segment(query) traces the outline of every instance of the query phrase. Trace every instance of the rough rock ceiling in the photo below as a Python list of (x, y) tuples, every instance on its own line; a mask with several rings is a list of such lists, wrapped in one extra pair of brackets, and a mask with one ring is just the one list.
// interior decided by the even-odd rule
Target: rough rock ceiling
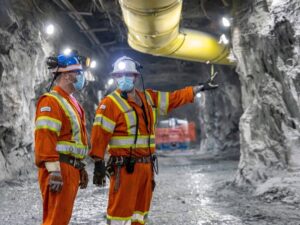
[[(112, 53), (121, 49), (123, 50), (129, 48), (126, 41), (127, 37), (126, 29), (122, 19), (122, 14), (117, 0), (89, 0), (85, 1), (77, 0), (53, 0), (62, 10), (67, 11), (70, 16), (78, 26), (82, 33), (84, 33), (88, 38), (93, 46), (94, 46), (105, 55)], [(225, 0), (190, 0), (184, 1), (183, 8), (181, 26), (201, 30), (212, 34), (219, 38), (223, 28), (220, 23), (222, 16), (228, 15), (230, 8), (230, 3)]]
[[(158, 88), (163, 87), (162, 83), (168, 82), (169, 87), (175, 87), (179, 80), (192, 82), (195, 77), (189, 79), (185, 79), (191, 74), (199, 73), (204, 67), (199, 63), (194, 63), (161, 57), (155, 57), (137, 52), (129, 47), (127, 43), (127, 30), (122, 18), (122, 15), (118, 0), (88, 0), (84, 1), (78, 0), (52, 0), (63, 12), (68, 14), (76, 24), (81, 33), (87, 37), (91, 44), (93, 49), (95, 49), (99, 55), (103, 56), (110, 62), (112, 62), (121, 55), (128, 55), (133, 57), (145, 65), (145, 73), (154, 74), (151, 78), (151, 86)], [(181, 27), (191, 28), (209, 33), (218, 38), (224, 31), (221, 22), (221, 18), (228, 15), (231, 7), (230, 0), (185, 0), (183, 6)], [(161, 71), (166, 71), (162, 77)], [(176, 80), (173, 84), (169, 80)], [(187, 85), (190, 84), (186, 82), (183, 84)], [(150, 80), (146, 78), (146, 83)], [(159, 70), (159, 75), (156, 74)]]

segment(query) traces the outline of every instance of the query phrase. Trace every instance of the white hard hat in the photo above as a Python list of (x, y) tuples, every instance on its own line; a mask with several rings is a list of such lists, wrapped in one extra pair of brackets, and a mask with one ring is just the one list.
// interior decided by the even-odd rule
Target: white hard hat
[(117, 74), (128, 73), (140, 74), (137, 67), (140, 67), (140, 65), (134, 60), (129, 57), (125, 56), (124, 56), (120, 58), (116, 60), (116, 61), (113, 65), (113, 70), (111, 73), (111, 75)]

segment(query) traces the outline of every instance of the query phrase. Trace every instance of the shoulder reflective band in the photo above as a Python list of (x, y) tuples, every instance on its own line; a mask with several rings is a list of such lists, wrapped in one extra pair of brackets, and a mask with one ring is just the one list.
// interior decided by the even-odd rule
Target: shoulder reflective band
[[(135, 146), (133, 146), (135, 136), (113, 136), (110, 141), (109, 143), (109, 147), (112, 148), (128, 148), (137, 146), (135, 147), (138, 148), (148, 148), (148, 142), (149, 136), (147, 135), (139, 135), (137, 139), (137, 142)], [(155, 137), (156, 136), (152, 135), (150, 137), (150, 147), (155, 147)]]
[(58, 120), (51, 117), (45, 116), (42, 116), (38, 117), (35, 123), (35, 130), (42, 129), (47, 129), (57, 133), (58, 137), (59, 136), (61, 128), (62, 122)]
[(134, 111), (130, 105), (123, 99), (117, 91), (114, 92), (108, 96), (109, 98), (113, 100), (113, 101), (124, 114), (127, 126), (128, 134), (135, 134), (136, 128), (137, 119)]
[(83, 159), (88, 153), (88, 147), (82, 144), (78, 143), (74, 143), (66, 141), (59, 141), (58, 143), (57, 141), (56, 149), (59, 153), (64, 154), (70, 155), (68, 154), (70, 154), (76, 158)]
[(62, 108), (65, 113), (69, 118), (71, 124), (72, 130), (72, 140), (78, 143), (82, 143), (81, 136), (80, 128), (80, 124), (76, 115), (75, 111), (65, 98), (61, 97), (57, 92), (53, 91), (50, 92), (52, 93), (46, 93), (45, 95), (55, 98)]
[(153, 117), (154, 120), (153, 125), (153, 133), (157, 122), (157, 109), (152, 98), (152, 97), (148, 91), (144, 91), (146, 92), (147, 102), (149, 102), (151, 106)]
[(110, 133), (113, 133), (116, 123), (107, 117), (103, 116), (105, 115), (97, 114), (95, 118), (95, 120), (93, 124), (93, 126), (100, 126), (102, 128), (106, 131)]
[(133, 217), (129, 216), (131, 217), (112, 217), (114, 216), (107, 215), (107, 225), (129, 225), (133, 224), (131, 222), (131, 218)]
[(169, 92), (160, 92), (159, 90), (158, 95), (158, 109), (159, 115), (167, 115), (169, 106)]

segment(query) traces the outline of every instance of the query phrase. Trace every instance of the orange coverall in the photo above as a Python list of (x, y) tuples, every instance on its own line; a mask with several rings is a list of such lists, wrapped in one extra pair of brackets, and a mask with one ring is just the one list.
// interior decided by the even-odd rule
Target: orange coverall
[[(120, 90), (115, 91), (100, 102), (96, 112), (96, 115), (92, 130), (91, 141), (92, 148), (89, 156), (94, 156), (103, 159), (108, 145), (108, 151), (111, 156), (130, 156), (130, 148), (126, 143), (130, 138), (131, 142), (135, 132), (130, 131), (134, 126), (130, 125), (128, 121), (132, 121), (129, 114), (131, 109), (134, 108), (137, 114), (138, 120), (138, 139), (137, 146), (132, 151), (132, 156), (137, 157), (142, 157), (149, 156), (149, 151), (155, 153), (154, 132), (157, 114), (167, 114), (171, 110), (184, 104), (193, 102), (194, 96), (192, 87), (188, 87), (183, 89), (172, 92), (161, 92), (150, 90), (146, 90), (148, 102), (145, 97), (143, 92), (135, 91), (148, 109), (147, 117), (150, 122), (147, 129), (142, 108), (129, 98), (128, 100), (121, 100), (128, 103), (127, 108), (123, 112), (120, 106), (125, 103), (120, 104)], [(154, 178), (151, 163), (136, 163), (133, 174), (128, 174), (124, 165), (120, 172), (120, 185), (117, 191), (114, 190), (116, 179), (116, 175), (112, 176), (110, 182), (109, 199), (108, 203), (107, 216), (108, 224), (114, 225), (145, 224), (150, 207), (152, 196), (152, 181)], [(149, 148), (147, 142), (150, 130), (151, 132), (151, 147)]]
[[(38, 176), (43, 202), (43, 225), (66, 225), (69, 223), (72, 213), (73, 206), (78, 189), (80, 178), (80, 173), (78, 169), (66, 163), (60, 162), (61, 172), (63, 183), (63, 187), (60, 193), (56, 193), (50, 192), (48, 184), (49, 178), (49, 173), (45, 167), (44, 163), (46, 162), (59, 161), (59, 154), (56, 148), (59, 141), (71, 142), (72, 134), (72, 129), (70, 120), (56, 99), (50, 96), (43, 95), (39, 100), (37, 104), (36, 116), (35, 143), (35, 164), (39, 167)], [(87, 145), (87, 136), (85, 126), (85, 118), (83, 109), (79, 106), (81, 110), (82, 118), (76, 108), (69, 95), (64, 90), (57, 86), (52, 89), (66, 100), (73, 109), (80, 124), (80, 130), (81, 140), (84, 145)]]

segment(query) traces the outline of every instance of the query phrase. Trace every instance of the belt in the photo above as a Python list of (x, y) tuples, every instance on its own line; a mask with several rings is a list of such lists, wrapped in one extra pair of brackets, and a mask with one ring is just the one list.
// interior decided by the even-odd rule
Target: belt
[(82, 161), (81, 159), (78, 159), (72, 156), (63, 154), (59, 154), (59, 161), (62, 162), (66, 163), (76, 168), (77, 169), (81, 170), (82, 169), (86, 166), (85, 165)]
[[(109, 162), (115, 165), (121, 165), (121, 166), (125, 164), (129, 159), (129, 157), (127, 156), (111, 156), (109, 160)], [(147, 157), (132, 157), (131, 160), (133, 160), (137, 163), (151, 163), (151, 159), (152, 160), (150, 156), (145, 156)]]

